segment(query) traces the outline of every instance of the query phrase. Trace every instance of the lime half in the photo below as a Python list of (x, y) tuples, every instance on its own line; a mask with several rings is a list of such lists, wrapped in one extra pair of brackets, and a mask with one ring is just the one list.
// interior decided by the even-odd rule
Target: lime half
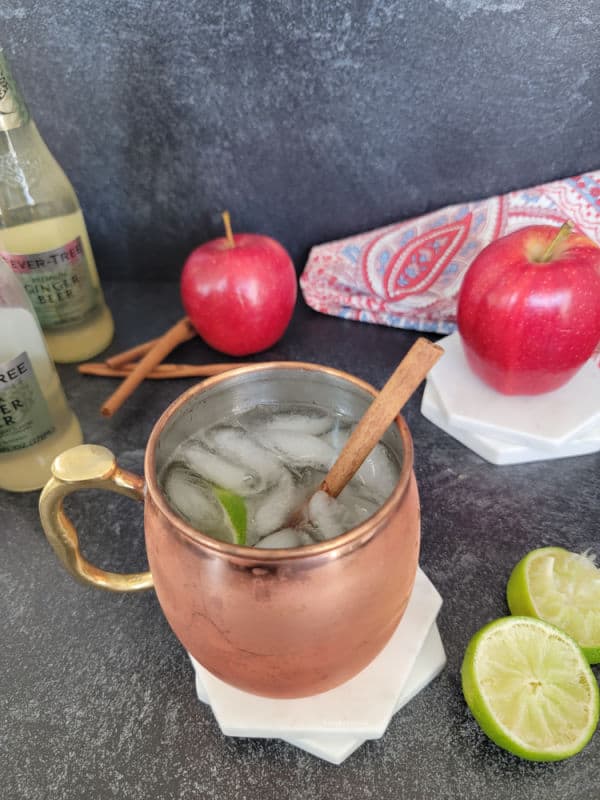
[(577, 643), (561, 630), (543, 621), (530, 617), (503, 617), (488, 624), (473, 636), (466, 650), (461, 671), (463, 692), (468, 705), (481, 728), (497, 745), (522, 758), (537, 761), (561, 760), (578, 753), (589, 741), (597, 726), (599, 714), (599, 694), (598, 685), (589, 665)]
[(247, 517), (246, 506), (242, 497), (230, 491), (217, 487), (213, 487), (214, 494), (223, 508), (232, 534), (233, 544), (244, 545), (246, 540)]
[(514, 568), (507, 586), (507, 601), (512, 614), (536, 617), (551, 623), (562, 629), (577, 641), (590, 663), (600, 663), (600, 570), (588, 556), (574, 553), (559, 547), (545, 547), (530, 552)]

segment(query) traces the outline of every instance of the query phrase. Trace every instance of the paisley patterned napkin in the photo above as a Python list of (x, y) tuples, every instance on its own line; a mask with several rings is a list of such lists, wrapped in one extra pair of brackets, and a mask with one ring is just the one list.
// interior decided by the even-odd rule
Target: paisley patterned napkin
[(349, 319), (432, 332), (449, 333), (456, 328), (456, 300), (465, 271), (482, 248), (498, 237), (530, 224), (559, 225), (569, 218), (581, 231), (600, 245), (600, 170), (562, 180), (479, 201), (451, 206), (420, 217), (340, 240), (313, 247), (300, 280), (301, 289), (307, 304), (317, 311)]

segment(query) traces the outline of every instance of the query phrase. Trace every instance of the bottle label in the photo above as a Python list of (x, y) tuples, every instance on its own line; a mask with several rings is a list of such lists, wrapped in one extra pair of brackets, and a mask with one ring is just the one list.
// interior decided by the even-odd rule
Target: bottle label
[(0, 130), (9, 130), (22, 126), (28, 119), (28, 115), (26, 107), (22, 97), (16, 86), (5, 58), (2, 52), (0, 52)]
[(81, 321), (96, 306), (96, 293), (91, 283), (89, 269), (81, 238), (77, 237), (61, 247), (43, 252), (23, 255), (0, 251), (0, 256), (20, 278), (28, 294), (42, 327), (47, 328), (54, 328)]
[(0, 364), (0, 453), (10, 452), (32, 446), (43, 440), (55, 431), (47, 403), (42, 393), (27, 353), (24, 352), (11, 360)]

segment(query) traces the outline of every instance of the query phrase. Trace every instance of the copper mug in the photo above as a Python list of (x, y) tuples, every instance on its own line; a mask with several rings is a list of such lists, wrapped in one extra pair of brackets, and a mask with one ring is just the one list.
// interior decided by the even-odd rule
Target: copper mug
[[(364, 669), (387, 643), (405, 611), (416, 575), (420, 536), (420, 509), (413, 467), (413, 446), (408, 426), (399, 415), (383, 437), (402, 463), (398, 483), (385, 504), (370, 519), (335, 539), (299, 548), (274, 550), (258, 549), (220, 542), (191, 527), (171, 509), (156, 479), (176, 445), (190, 434), (233, 413), (242, 413), (260, 404), (301, 403), (330, 408), (359, 419), (376, 393), (374, 387), (344, 372), (315, 364), (279, 362), (243, 367), (209, 379), (185, 392), (166, 409), (152, 430), (145, 453), (145, 479), (119, 468), (111, 451), (96, 445), (82, 445), (62, 453), (53, 463), (53, 475), (40, 496), (41, 521), (49, 541), (67, 570), (79, 581), (113, 591), (137, 591), (154, 587), (163, 611), (176, 636), (197, 661), (221, 680), (253, 694), (281, 698), (302, 697), (322, 692), (343, 683)], [(76, 530), (63, 509), (63, 498), (76, 490), (100, 487), (144, 502), (145, 539), (150, 572), (124, 575), (103, 571), (83, 559)]]

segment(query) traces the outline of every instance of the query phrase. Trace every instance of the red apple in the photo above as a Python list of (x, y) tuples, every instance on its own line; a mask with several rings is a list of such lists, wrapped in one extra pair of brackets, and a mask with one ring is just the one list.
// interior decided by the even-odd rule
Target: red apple
[(542, 225), (527, 227), (496, 240), (479, 253), (467, 271), (458, 300), (458, 326), (469, 365), (477, 375), (499, 392), (510, 395), (536, 395), (556, 389), (568, 381), (590, 357), (600, 339), (600, 248), (590, 239), (566, 226), (561, 229)]
[(223, 236), (197, 247), (186, 260), (181, 278), (181, 297), (186, 312), (201, 337), (214, 349), (233, 356), (241, 356), (261, 351), (270, 347), (282, 337), (292, 316), (297, 294), (297, 278), (290, 256), (278, 242), (266, 236), (244, 233), (235, 235), (231, 240)]

